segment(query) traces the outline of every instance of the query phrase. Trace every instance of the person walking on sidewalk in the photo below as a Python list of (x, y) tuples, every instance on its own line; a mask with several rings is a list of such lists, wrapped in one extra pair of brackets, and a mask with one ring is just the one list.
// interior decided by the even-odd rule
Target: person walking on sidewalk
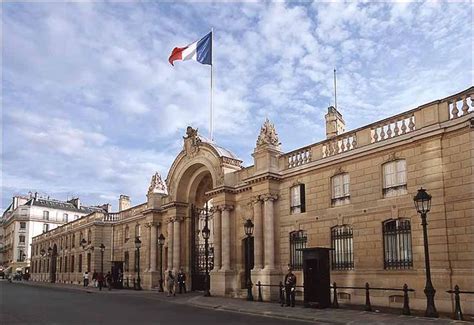
[(102, 291), (102, 288), (104, 284), (104, 278), (103, 273), (99, 273), (97, 277), (98, 286), (100, 291)]
[(98, 273), (96, 271), (95, 269), (92, 276), (93, 286), (97, 288), (97, 281)]
[(167, 287), (168, 293), (167, 295), (168, 297), (172, 295), (175, 296), (175, 278), (173, 275), (171, 270), (169, 270), (168, 273), (166, 280), (167, 282)]
[(295, 305), (295, 299), (296, 281), (297, 281), (296, 277), (292, 272), (291, 266), (286, 274), (284, 282), (285, 284), (286, 302), (286, 306), (289, 306), (294, 307)]
[(177, 276), (177, 278), (179, 289), (179, 294), (183, 293), (182, 292), (186, 293), (186, 275), (181, 267)]
[(87, 271), (85, 273), (84, 271), (83, 278), (83, 283), (84, 287), (88, 287), (89, 281), (89, 275)]

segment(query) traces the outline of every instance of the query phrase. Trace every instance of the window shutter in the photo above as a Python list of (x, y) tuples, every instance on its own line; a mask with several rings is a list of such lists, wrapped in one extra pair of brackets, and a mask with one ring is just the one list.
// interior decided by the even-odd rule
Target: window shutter
[(301, 184), (300, 187), (300, 197), (301, 211), (302, 213), (305, 212), (305, 184)]

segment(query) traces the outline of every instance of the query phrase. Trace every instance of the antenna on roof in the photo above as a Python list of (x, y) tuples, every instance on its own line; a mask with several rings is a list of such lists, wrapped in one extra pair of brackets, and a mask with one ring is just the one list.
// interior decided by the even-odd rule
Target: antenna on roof
[(337, 110), (337, 91), (336, 74), (336, 68), (334, 68), (334, 106)]

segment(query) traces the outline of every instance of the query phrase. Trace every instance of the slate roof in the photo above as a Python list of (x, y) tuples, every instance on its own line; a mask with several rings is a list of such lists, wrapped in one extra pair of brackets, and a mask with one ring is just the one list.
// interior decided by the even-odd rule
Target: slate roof
[(73, 212), (84, 213), (88, 214), (97, 211), (103, 211), (103, 209), (99, 207), (92, 207), (82, 206), (78, 209), (74, 204), (67, 202), (55, 200), (40, 198), (31, 198), (25, 205), (45, 207), (49, 208), (65, 210)]

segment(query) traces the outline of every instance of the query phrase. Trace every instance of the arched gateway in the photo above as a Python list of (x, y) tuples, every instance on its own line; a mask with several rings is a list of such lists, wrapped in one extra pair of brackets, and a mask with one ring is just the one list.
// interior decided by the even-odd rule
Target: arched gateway
[[(188, 126), (184, 142), (184, 148), (175, 160), (169, 172), (166, 182), (168, 186), (168, 203), (165, 204), (166, 210), (167, 233), (173, 236), (168, 236), (167, 245), (167, 270), (177, 270), (182, 267), (188, 274), (188, 282), (193, 290), (204, 290), (206, 265), (214, 273), (219, 271), (224, 267), (230, 267), (229, 257), (225, 261), (221, 261), (222, 249), (226, 250), (224, 256), (229, 256), (230, 246), (230, 235), (221, 234), (221, 210), (225, 210), (225, 222), (230, 222), (230, 204), (226, 204), (225, 200), (216, 200), (214, 190), (224, 187), (224, 179), (227, 174), (240, 169), (241, 162), (234, 154), (199, 135), (196, 130)], [(206, 257), (205, 242), (201, 232), (207, 217), (210, 231), (207, 262)]]

